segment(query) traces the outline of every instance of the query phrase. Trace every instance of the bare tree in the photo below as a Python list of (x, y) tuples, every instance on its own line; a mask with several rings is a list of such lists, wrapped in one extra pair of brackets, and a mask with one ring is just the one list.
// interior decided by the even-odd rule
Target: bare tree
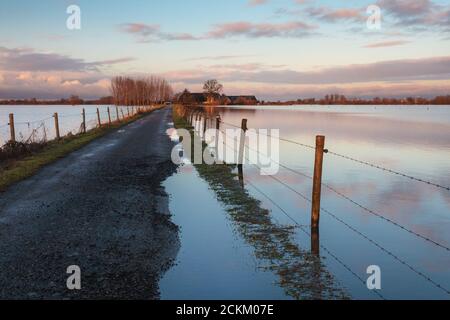
[(212, 80), (207, 80), (204, 84), (203, 89), (206, 94), (211, 95), (219, 94), (221, 93), (223, 89), (223, 85), (218, 82), (218, 80), (214, 79), (210, 79)]
[(119, 76), (111, 79), (111, 92), (115, 105), (130, 106), (145, 106), (154, 103), (159, 103), (170, 100), (173, 95), (173, 91), (169, 83), (164, 79), (158, 77), (150, 76), (150, 77), (134, 79), (129, 77), (123, 77)]

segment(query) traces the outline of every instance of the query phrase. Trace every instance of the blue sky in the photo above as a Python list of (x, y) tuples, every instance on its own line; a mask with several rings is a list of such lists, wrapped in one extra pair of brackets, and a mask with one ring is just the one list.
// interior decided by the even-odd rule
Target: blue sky
[[(155, 74), (167, 77), (178, 91), (184, 88), (200, 91), (202, 81), (212, 77), (223, 81), (226, 94), (250, 93), (263, 99), (284, 99), (302, 97), (319, 97), (327, 93), (341, 93), (351, 96), (374, 96), (433, 95), (450, 93), (450, 2), (437, 0), (336, 0), (332, 1), (284, 0), (238, 0), (222, 1), (188, 0), (183, 1), (103, 0), (78, 1), (54, 0), (31, 1), (19, 0), (2, 0), (0, 4), (0, 98), (32, 97), (49, 98), (65, 96), (72, 93), (87, 97), (107, 95), (109, 78), (115, 74), (140, 76)], [(81, 30), (68, 30), (66, 26), (66, 8), (74, 3), (81, 8)], [(369, 30), (366, 25), (367, 17), (366, 8), (373, 3), (381, 9), (381, 30)]]

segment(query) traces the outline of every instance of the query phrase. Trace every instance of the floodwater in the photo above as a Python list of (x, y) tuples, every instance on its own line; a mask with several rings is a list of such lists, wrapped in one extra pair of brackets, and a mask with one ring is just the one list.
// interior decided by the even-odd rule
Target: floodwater
[[(66, 135), (70, 133), (75, 134), (80, 132), (82, 121), (82, 110), (84, 107), (86, 114), (86, 126), (88, 130), (97, 126), (98, 122), (96, 109), (99, 108), (101, 123), (108, 123), (108, 117), (107, 108), (110, 107), (111, 120), (115, 121), (117, 118), (115, 106), (109, 106), (103, 105), (99, 106), (87, 105), (70, 106), (68, 105), (28, 105), (24, 106), (20, 105), (0, 105), (0, 146), (7, 142), (10, 138), (9, 117), (10, 112), (14, 114), (16, 140), (21, 141), (25, 141), (29, 139), (38, 142), (46, 139), (49, 140), (54, 139), (56, 135), (55, 128), (55, 124), (53, 116), (56, 111), (58, 113), (60, 132), (62, 136)], [(122, 118), (122, 112), (127, 115), (127, 107), (119, 107), (119, 117)]]
[[(181, 247), (177, 259), (177, 265), (167, 272), (160, 283), (161, 291), (161, 299), (183, 300), (200, 299), (290, 299), (276, 283), (276, 277), (270, 272), (258, 270), (258, 263), (249, 244), (245, 243), (236, 233), (228, 218), (225, 210), (211, 193), (206, 182), (200, 179), (192, 166), (184, 166), (179, 168), (178, 173), (167, 179), (164, 185), (170, 196), (170, 211), (173, 215), (172, 220), (176, 225), (180, 226)], [(186, 186), (196, 186), (187, 192)]]
[[(320, 271), (331, 275), (334, 284), (341, 287), (346, 296), (355, 299), (450, 299), (450, 191), (446, 189), (450, 184), (450, 106), (313, 106), (265, 107), (219, 107), (206, 109), (204, 114), (213, 120), (219, 113), (222, 120), (221, 129), (233, 128), (227, 124), (239, 126), (243, 117), (248, 120), (247, 128), (262, 129), (280, 129), (280, 138), (314, 146), (316, 134), (326, 135), (325, 147), (331, 152), (324, 157), (323, 182), (332, 189), (322, 186), (322, 206), (320, 226)], [(193, 167), (187, 164), (165, 183), (171, 198), (171, 210), (175, 221), (181, 228), (181, 247), (176, 266), (161, 280), (162, 298), (303, 298), (292, 294), (293, 290), (286, 290), (286, 281), (299, 285), (291, 276), (288, 280), (261, 267), (254, 243), (247, 241), (248, 237), (236, 221), (230, 218), (224, 203), (214, 204), (214, 193), (196, 173)], [(245, 163), (243, 168), (245, 188), (252, 197), (261, 201), (263, 207), (270, 210), (270, 219), (277, 225), (296, 227), (289, 240), (303, 252), (310, 252), (312, 243), (309, 232), (311, 204), (298, 194), (311, 198), (312, 181), (307, 177), (313, 174), (314, 150), (282, 139), (280, 143), (279, 163), (288, 168), (281, 167), (275, 176), (263, 176), (255, 165)], [(381, 290), (369, 290), (365, 281), (369, 278), (367, 267), (376, 265), (381, 269)], [(334, 155), (335, 153), (377, 165), (425, 181), (419, 181)], [(307, 288), (300, 288), (302, 292), (308, 297)]]

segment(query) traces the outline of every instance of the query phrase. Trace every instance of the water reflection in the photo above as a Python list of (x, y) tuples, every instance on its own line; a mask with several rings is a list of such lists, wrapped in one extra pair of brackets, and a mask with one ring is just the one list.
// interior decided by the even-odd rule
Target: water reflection
[[(440, 106), (427, 109), (415, 107), (389, 108), (351, 107), (331, 107), (326, 109), (282, 108), (240, 108), (218, 107), (201, 110), (209, 118), (220, 116), (223, 121), (239, 126), (242, 118), (248, 119), (250, 128), (280, 129), (281, 137), (313, 145), (315, 134), (324, 134), (327, 138), (326, 148), (446, 186), (450, 184), (450, 108)], [(327, 155), (324, 164), (324, 181), (353, 200), (406, 228), (446, 246), (450, 246), (450, 192), (359, 164)], [(308, 242), (317, 257), (331, 257), (320, 248), (322, 244), (337, 255), (362, 279), (367, 278), (365, 271), (368, 266), (375, 264), (382, 268), (384, 283), (381, 293), (387, 298), (450, 298), (447, 294), (430, 281), (421, 277), (388, 254), (365, 239), (353, 233), (344, 225), (324, 215), (321, 225), (320, 237), (306, 237), (298, 230), (292, 231), (302, 247)], [(324, 207), (350, 225), (392, 252), (437, 283), (448, 289), (450, 285), (450, 256), (448, 252), (365, 211), (325, 188), (322, 201)], [(296, 218), (302, 223), (307, 224), (309, 219), (309, 205), (281, 186), (262, 176), (253, 167), (244, 165), (242, 171), (246, 177), (271, 196), (281, 202), (286, 211), (296, 214)], [(280, 162), (308, 175), (312, 175), (314, 152), (287, 143), (281, 143)], [(365, 285), (332, 259), (322, 259), (321, 263), (349, 288), (351, 295), (358, 298), (373, 298), (373, 293), (368, 291)], [(300, 192), (310, 194), (312, 181), (283, 169), (276, 177)], [(291, 224), (278, 209), (247, 185), (246, 189), (249, 194), (261, 200), (264, 206), (271, 209), (272, 218), (285, 225)]]
[[(312, 252), (300, 247), (293, 238), (297, 228), (296, 226), (284, 226), (274, 222), (269, 210), (262, 208), (259, 201), (250, 196), (244, 185), (243, 166), (219, 165), (211, 166), (202, 164), (195, 166), (200, 177), (207, 181), (210, 187), (215, 193), (218, 199), (225, 204), (231, 220), (241, 237), (253, 247), (260, 268), (271, 271), (279, 277), (278, 283), (290, 297), (297, 299), (342, 299), (347, 298), (348, 294), (321, 262), (321, 258), (319, 254), (319, 244), (318, 231), (311, 236)], [(181, 110), (179, 114), (189, 121), (194, 121), (192, 125), (197, 133), (193, 138), (200, 140), (204, 127), (198, 125), (207, 123), (198, 117), (199, 111), (185, 113)], [(216, 115), (212, 114), (213, 120)]]

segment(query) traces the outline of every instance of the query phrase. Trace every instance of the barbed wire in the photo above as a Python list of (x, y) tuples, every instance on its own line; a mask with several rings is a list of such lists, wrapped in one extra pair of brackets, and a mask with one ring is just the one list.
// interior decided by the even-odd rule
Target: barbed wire
[[(311, 237), (311, 233), (304, 229), (302, 225), (300, 224), (293, 218), (279, 205), (270, 197), (268, 195), (258, 188), (247, 178), (246, 181), (249, 184), (257, 191), (267, 199), (283, 213), (291, 219), (299, 229), (309, 237)], [(322, 244), (318, 245), (330, 256), (342, 266), (362, 283), (367, 284), (361, 276), (360, 276), (346, 264)], [(383, 300), (387, 299), (379, 292), (375, 290), (371, 291)], [(303, 198), (311, 202), (307, 197), (293, 189), (293, 190)], [(236, 151), (234, 148), (231, 150)], [(289, 186), (286, 183), (285, 186)], [(257, 166), (260, 170), (262, 169)], [(226, 147), (228, 145), (225, 143)], [(268, 176), (273, 178), (273, 176)]]
[(401, 176), (412, 180), (430, 185), (439, 188), (449, 191), (450, 191), (450, 187), (445, 186), (429, 181), (419, 178), (403, 173), (375, 164), (348, 156), (337, 153), (332, 151), (328, 151), (328, 154), (332, 155), (348, 160), (374, 168), (393, 174)]
[[(341, 265), (361, 282), (366, 285), (366, 283), (363, 278), (359, 276), (359, 275), (340, 259), (327, 248), (322, 244), (318, 245)], [(286, 210), (285, 210), (272, 199), (268, 195), (251, 183), (249, 179), (246, 179), (246, 182), (249, 184), (257, 191), (267, 199), (282, 212), (287, 215), (289, 216)], [(304, 229), (303, 226), (296, 222), (295, 222), (298, 228), (309, 237), (311, 237), (311, 233)], [(371, 291), (373, 292), (379, 297), (383, 300), (386, 300), (384, 296), (380, 293), (377, 291)]]
[(405, 261), (378, 243), (370, 238), (335, 215), (326, 209), (321, 206), (321, 210), (326, 213), (337, 221), (341, 223), (354, 232), (358, 234), (387, 254), (389, 255), (399, 262), (407, 267), (412, 271), (426, 280), (449, 295), (450, 295), (450, 291), (438, 283), (422, 272), (416, 269), (409, 264)]
[(13, 123), (16, 125), (29, 125), (33, 124), (40, 123), (44, 122), (53, 118), (53, 116), (48, 117), (43, 119), (30, 121), (18, 122)]
[(82, 113), (77, 113), (79, 114), (58, 114), (58, 117), (61, 118), (77, 117), (83, 116), (82, 115)]
[(381, 214), (374, 211), (374, 210), (370, 209), (350, 198), (344, 194), (340, 192), (333, 187), (325, 183), (322, 183), (325, 187), (348, 201), (364, 210), (372, 215), (376, 216), (381, 219), (386, 221), (407, 232), (424, 240), (444, 249), (450, 252), (450, 248), (446, 246), (416, 232), (412, 230), (407, 228), (400, 224), (386, 217)]
[[(375, 164), (362, 160), (357, 159), (353, 157), (345, 155), (335, 152), (326, 149), (326, 153), (348, 160), (361, 164), (374, 168), (412, 180), (419, 182), (449, 191), (450, 191), (450, 187), (439, 184), (434, 182), (419, 178), (388, 168)], [(288, 142), (304, 147), (311, 149), (316, 149), (315, 147), (307, 144), (292, 140), (280, 137), (277, 138), (282, 141)], [(221, 122), (236, 128), (240, 128), (240, 127), (223, 121), (222, 119)], [(268, 134), (260, 133), (259, 134), (265, 135), (269, 137), (274, 137)]]
[[(378, 248), (396, 260), (427, 281), (450, 296), (450, 291), (440, 284), (438, 283), (422, 272), (416, 269), (411, 265), (404, 260), (369, 237), (360, 231), (350, 225), (325, 208), (321, 207), (320, 209), (327, 214), (337, 221), (341, 223), (348, 228), (365, 239)], [(312, 204), (312, 200), (303, 194), (293, 188), (281, 180), (273, 176), (267, 176), (270, 178), (278, 182), (292, 191), (308, 202)], [(266, 196), (271, 202), (279, 208), (281, 208), (268, 196)], [(252, 164), (260, 170), (262, 170), (262, 168), (255, 164)], [(251, 161), (247, 158), (246, 156), (247, 161)], [(257, 189), (254, 185), (252, 186)], [(233, 148), (234, 152), (236, 150)], [(295, 220), (292, 218), (293, 222)]]
[[(279, 208), (281, 212), (291, 220), (296, 226), (301, 227), (303, 226), (298, 222), (286, 211), (280, 207), (277, 203), (267, 196), (266, 196), (268, 200), (274, 204), (275, 206)], [(255, 185), (250, 182), (250, 180), (246, 179), (245, 179), (254, 189), (260, 193), (262, 193), (262, 191), (258, 189)], [(308, 225), (303, 225), (306, 226)]]
[[(361, 236), (384, 252), (389, 255), (402, 264), (406, 266), (411, 270), (438, 288), (442, 290), (446, 293), (450, 295), (450, 291), (426, 275), (422, 272), (416, 269), (405, 261), (369, 237), (347, 223), (325, 208), (321, 207), (321, 211), (325, 212), (337, 221), (341, 223), (354, 232)], [(274, 176), (267, 176), (277, 181), (310, 203), (313, 201), (307, 197), (279, 179)], [(262, 169), (258, 165), (253, 165), (260, 169)]]
[[(295, 144), (309, 149), (316, 149), (315, 146), (310, 145), (305, 143), (303, 143), (296, 141), (280, 137), (275, 137), (273, 138), (277, 138), (281, 141), (283, 141)], [(225, 122), (222, 120), (221, 119), (221, 123), (224, 123), (228, 125), (236, 128), (241, 129), (241, 127)], [(272, 135), (264, 133), (257, 133), (264, 135), (268, 137), (273, 137)]]
[[(399, 228), (415, 236), (420, 238), (449, 252), (450, 252), (450, 247), (440, 243), (428, 237), (422, 235), (406, 227), (395, 221), (390, 219), (379, 213), (374, 210), (370, 209), (340, 192), (330, 185), (326, 183), (320, 183), (324, 186), (331, 191), (370, 214), (375, 216), (385, 221), (390, 223)], [(284, 165), (272, 159), (271, 159), (274, 163), (289, 171), (307, 178), (313, 179), (313, 177)], [(246, 148), (260, 154), (262, 153), (254, 149), (249, 146), (245, 145)], [(236, 138), (230, 136), (223, 132), (226, 136), (232, 138)]]

